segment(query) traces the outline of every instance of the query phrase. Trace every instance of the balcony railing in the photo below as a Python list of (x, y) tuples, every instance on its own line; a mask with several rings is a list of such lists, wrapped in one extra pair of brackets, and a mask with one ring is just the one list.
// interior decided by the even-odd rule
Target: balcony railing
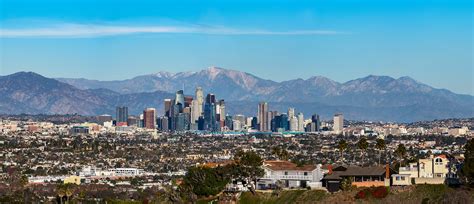
[(400, 173), (402, 171), (416, 171), (419, 170), (415, 167), (411, 168), (413, 167), (400, 167), (399, 169)]
[(279, 180), (307, 180), (311, 181), (313, 179), (312, 175), (306, 175), (308, 176), (302, 175), (266, 175), (262, 178), (264, 179)]

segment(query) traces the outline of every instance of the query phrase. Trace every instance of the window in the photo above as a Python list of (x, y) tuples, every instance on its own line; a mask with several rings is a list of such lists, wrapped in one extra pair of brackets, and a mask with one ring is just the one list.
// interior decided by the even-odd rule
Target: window
[(308, 172), (304, 172), (304, 176), (307, 176), (308, 174)]
[(435, 161), (435, 165), (442, 165), (443, 161), (441, 158), (436, 158)]
[(396, 180), (399, 181), (401, 179), (400, 176), (396, 176)]
[(284, 175), (288, 175), (288, 172), (284, 172)]
[(404, 181), (405, 179), (404, 175), (403, 177), (402, 175), (401, 180)]

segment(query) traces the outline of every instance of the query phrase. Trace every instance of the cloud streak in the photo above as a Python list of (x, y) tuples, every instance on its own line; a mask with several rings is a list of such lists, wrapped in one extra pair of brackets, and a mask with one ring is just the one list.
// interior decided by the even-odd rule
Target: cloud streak
[(238, 29), (218, 27), (194, 26), (138, 26), (122, 25), (118, 26), (114, 25), (77, 24), (76, 24), (61, 24), (47, 27), (23, 28), (0, 28), (0, 37), (5, 38), (25, 38), (38, 37), (67, 38), (81, 38), (90, 37), (113, 36), (123, 35), (144, 34), (193, 34), (216, 35), (331, 35), (346, 34), (348, 33), (329, 30), (297, 30), (283, 31), (261, 30), (254, 30)]

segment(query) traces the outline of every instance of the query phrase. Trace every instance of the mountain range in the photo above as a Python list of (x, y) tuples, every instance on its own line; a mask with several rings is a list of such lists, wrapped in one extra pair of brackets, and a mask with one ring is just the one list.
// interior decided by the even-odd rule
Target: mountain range
[(201, 86), (206, 93), (212, 92), (218, 97), (226, 100), (229, 113), (251, 115), (255, 115), (257, 110), (257, 104), (260, 100), (269, 102), (271, 110), (285, 111), (289, 107), (294, 107), (308, 117), (312, 114), (317, 113), (328, 120), (335, 112), (342, 112), (347, 119), (362, 120), (406, 122), (447, 118), (455, 118), (474, 117), (474, 96), (469, 95), (457, 94), (445, 89), (437, 89), (417, 81), (409, 77), (394, 78), (386, 76), (376, 76), (372, 75), (342, 83), (321, 76), (278, 82), (265, 79), (243, 72), (214, 67), (195, 72), (181, 72), (177, 73), (163, 72), (135, 77), (127, 80), (108, 81), (68, 78), (47, 78), (33, 72), (22, 72), (0, 77), (0, 113), (75, 113), (87, 115), (94, 115), (107, 113), (113, 115), (115, 106), (122, 105), (128, 106), (131, 113), (138, 114), (146, 107), (155, 107), (162, 112), (162, 102), (164, 98), (173, 98), (175, 90), (184, 89), (186, 95), (194, 95), (194, 87)]

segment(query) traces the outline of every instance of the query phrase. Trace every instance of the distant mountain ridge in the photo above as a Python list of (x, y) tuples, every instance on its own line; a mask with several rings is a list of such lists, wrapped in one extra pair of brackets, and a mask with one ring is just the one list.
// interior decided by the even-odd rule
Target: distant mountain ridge
[(322, 76), (316, 76), (305, 79), (297, 79), (280, 82), (268, 80), (243, 72), (214, 67), (195, 72), (181, 72), (177, 73), (163, 72), (135, 77), (131, 79), (116, 81), (103, 81), (83, 79), (53, 79), (29, 72), (22, 72), (0, 77), (0, 113), (76, 113), (88, 115), (93, 115), (106, 113), (114, 114), (115, 105), (128, 105), (131, 113), (135, 114), (139, 113), (146, 107), (156, 107), (161, 113), (163, 98), (173, 98), (176, 90), (182, 89), (184, 83), (186, 95), (194, 95), (194, 88), (201, 85), (206, 93), (214, 93), (218, 98), (227, 100), (230, 113), (240, 113), (248, 115), (255, 115), (258, 101), (269, 101), (271, 110), (285, 111), (291, 106), (304, 113), (306, 117), (314, 113), (318, 113), (328, 119), (336, 112), (343, 112), (348, 119), (365, 120), (402, 121), (406, 122), (447, 118), (474, 117), (474, 96), (457, 94), (447, 90), (434, 88), (407, 77), (394, 78), (386, 76), (369, 76), (342, 83), (337, 82)]

